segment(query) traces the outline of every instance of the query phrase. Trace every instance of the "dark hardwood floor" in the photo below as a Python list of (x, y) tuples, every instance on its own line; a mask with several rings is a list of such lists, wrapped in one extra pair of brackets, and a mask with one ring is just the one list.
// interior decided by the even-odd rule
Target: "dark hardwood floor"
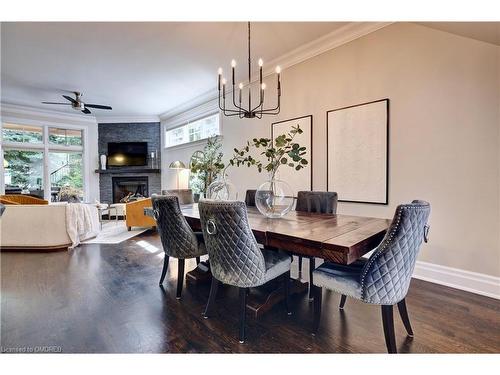
[[(157, 233), (149, 232), (117, 245), (84, 245), (68, 252), (48, 253), (1, 253), (1, 351), (11, 351), (15, 348), (58, 347), (65, 353), (98, 352), (211, 353), (215, 352), (304, 353), (360, 353), (385, 352), (380, 309), (348, 298), (344, 312), (338, 309), (340, 296), (331, 292), (324, 292), (322, 320), (319, 335), (311, 337), (312, 305), (308, 302), (307, 293), (290, 298), (293, 316), (287, 316), (283, 305), (277, 305), (261, 319), (255, 320), (248, 316), (246, 344), (238, 344), (238, 306), (237, 292), (229, 287), (222, 288), (218, 297), (216, 312), (211, 319), (205, 320), (202, 315), (209, 292), (209, 285), (198, 286), (186, 285), (181, 300), (175, 300), (177, 263), (171, 260), (164, 290), (158, 286), (163, 260), (163, 252)], [(413, 339), (407, 338), (400, 317), (395, 313), (397, 346), (400, 353), (413, 353), (500, 352), (500, 301), (414, 279), (406, 302), (415, 334)], [(195, 267), (195, 259), (186, 262), (186, 272)], [(292, 278), (297, 276), (296, 261), (292, 270)], [(307, 261), (302, 273), (308, 276)]]

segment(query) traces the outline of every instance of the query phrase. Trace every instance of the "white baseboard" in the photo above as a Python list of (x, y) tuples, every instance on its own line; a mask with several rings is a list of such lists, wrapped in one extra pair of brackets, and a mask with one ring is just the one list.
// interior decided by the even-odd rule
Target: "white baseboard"
[(414, 278), (443, 285), (462, 290), (486, 296), (500, 300), (500, 277), (497, 277), (484, 274), (434, 264), (420, 261), (417, 260), (413, 276)]

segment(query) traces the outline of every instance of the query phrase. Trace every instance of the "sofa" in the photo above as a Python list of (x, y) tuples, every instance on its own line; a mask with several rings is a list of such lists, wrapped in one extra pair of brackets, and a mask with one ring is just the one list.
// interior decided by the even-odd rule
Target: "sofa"
[[(68, 210), (67, 203), (60, 203), (47, 205), (43, 204), (8, 204), (4, 206), (4, 212), (0, 219), (0, 250), (5, 251), (40, 251), (44, 252), (53, 251), (61, 251), (77, 245), (82, 241), (94, 237), (97, 233), (98, 221), (97, 210), (93, 205), (88, 211), (92, 217), (92, 224), (93, 232), (89, 231), (77, 233), (73, 227), (80, 227), (81, 219), (74, 217), (73, 220), (67, 220), (67, 212), (73, 212)], [(71, 235), (77, 240), (71, 238), (68, 232), (75, 233)], [(77, 211), (76, 207), (72, 207), (73, 211)], [(72, 232), (69, 228), (73, 228)]]
[(156, 222), (153, 218), (144, 215), (144, 207), (152, 207), (152, 202), (151, 198), (146, 198), (126, 203), (126, 226), (129, 231), (134, 227), (152, 227), (154, 230), (156, 227)]

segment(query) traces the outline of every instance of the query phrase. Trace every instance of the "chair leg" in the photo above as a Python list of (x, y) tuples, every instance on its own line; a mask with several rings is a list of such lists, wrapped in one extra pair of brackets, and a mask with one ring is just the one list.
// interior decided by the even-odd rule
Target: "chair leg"
[(163, 267), (159, 283), (160, 287), (162, 285), (168, 269), (169, 261), (169, 256), (165, 254), (164, 259)]
[(183, 259), (178, 259), (178, 271), (177, 290), (176, 299), (181, 299), (183, 285), (184, 279), (184, 270), (185, 260)]
[(315, 268), (315, 258), (313, 257), (312, 256), (309, 260), (309, 300), (312, 301), (313, 297), (313, 272)]
[(239, 320), (239, 343), (244, 343), (245, 339), (245, 328), (246, 310), (246, 306), (247, 288), (239, 288), (239, 296), (240, 310), (239, 315), (240, 313)]
[(284, 284), (284, 288), (285, 306), (287, 314), (288, 315), (292, 315), (292, 314), (289, 308), (289, 289), (290, 275), (290, 271), (289, 271), (284, 274), (283, 273)]
[(198, 265), (199, 264), (201, 260), (200, 261), (200, 257), (196, 257), (196, 264)]
[(302, 256), (298, 256), (298, 271), (300, 275), (302, 272)]
[(314, 335), (316, 335), (318, 331), (320, 322), (321, 315), (322, 295), (322, 289), (321, 287), (313, 286), (314, 290), (314, 317), (312, 333)]
[(409, 337), (414, 337), (414, 335), (410, 322), (409, 318), (405, 301), (405, 299), (401, 300), (403, 301), (398, 302), (398, 309), (402, 320), (407, 332)]
[(341, 301), (340, 299), (339, 309), (343, 310), (344, 308), (344, 307), (346, 300), (347, 296), (345, 295), (341, 295)]
[(386, 344), (387, 349), (388, 353), (392, 354), (397, 352), (394, 327), (393, 310), (393, 305), (381, 305), (382, 315), (382, 319), (383, 325)]
[(208, 319), (212, 312), (215, 305), (215, 302), (219, 284), (220, 283), (216, 278), (212, 276), (211, 286), (209, 298), (206, 307), (204, 314), (203, 314), (205, 319)]

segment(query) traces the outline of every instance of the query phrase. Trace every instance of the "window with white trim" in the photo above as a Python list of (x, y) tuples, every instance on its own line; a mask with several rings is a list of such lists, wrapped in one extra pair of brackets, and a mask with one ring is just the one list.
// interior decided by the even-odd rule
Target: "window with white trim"
[(165, 134), (165, 147), (170, 147), (194, 142), (208, 138), (212, 136), (220, 135), (220, 117), (218, 113), (201, 118), (182, 126), (167, 130)]
[(84, 179), (84, 154), (83, 129), (74, 127), (55, 127), (48, 125), (28, 125), (3, 122), (2, 127), (2, 153), (3, 185), (1, 190), (6, 194), (27, 194), (57, 202), (61, 197), (70, 196), (83, 200), (85, 188)]

